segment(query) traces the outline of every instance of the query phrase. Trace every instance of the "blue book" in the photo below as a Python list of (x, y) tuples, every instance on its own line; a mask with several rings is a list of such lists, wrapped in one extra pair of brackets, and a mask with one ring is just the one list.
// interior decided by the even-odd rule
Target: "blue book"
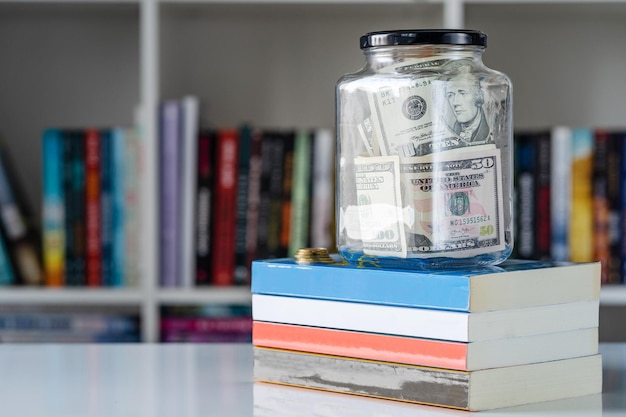
[(112, 142), (113, 142), (111, 129), (101, 129), (100, 152), (100, 179), (101, 233), (101, 260), (102, 282), (103, 286), (112, 286), (113, 266), (113, 183), (114, 171), (112, 165), (113, 161), (112, 148)]
[(42, 205), (43, 219), (42, 230), (43, 254), (45, 277), (44, 281), (47, 286), (60, 286), (65, 284), (65, 218), (63, 176), (63, 141), (62, 132), (58, 129), (49, 129), (44, 132), (42, 139), (43, 178), (42, 183)]
[(126, 166), (125, 161), (125, 147), (126, 135), (123, 128), (114, 128), (111, 130), (112, 148), (112, 174), (111, 189), (112, 209), (111, 224), (112, 222), (111, 238), (112, 242), (111, 277), (110, 285), (114, 286), (120, 286), (124, 285), (125, 246), (125, 233), (124, 210), (125, 189), (124, 182)]
[(358, 267), (342, 263), (330, 264), (316, 264), (302, 265), (289, 258), (253, 261), (251, 293), (397, 306), (447, 310), (467, 312), (479, 312), (547, 305), (580, 301), (599, 300), (600, 288), (600, 264), (595, 262), (578, 264), (566, 262), (519, 260), (510, 259), (499, 265), (446, 271), (419, 271), (369, 267)]
[(0, 235), (0, 285), (10, 285), (15, 283), (15, 277), (10, 261), (9, 254), (5, 245), (4, 238)]

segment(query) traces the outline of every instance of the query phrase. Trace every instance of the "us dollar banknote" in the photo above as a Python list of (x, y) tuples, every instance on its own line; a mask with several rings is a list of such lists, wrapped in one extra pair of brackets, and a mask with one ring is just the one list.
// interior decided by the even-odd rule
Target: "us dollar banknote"
[(400, 165), (398, 156), (381, 156), (379, 157), (356, 157), (355, 162), (356, 190), (357, 194), (357, 210), (351, 214), (358, 216), (358, 222), (351, 222), (352, 225), (358, 225), (360, 231), (349, 230), (349, 235), (360, 236), (365, 253), (406, 258), (407, 250), (405, 223), (401, 190)]
[(401, 159), (397, 156), (356, 158), (358, 210), (364, 253), (372, 255), (415, 258), (446, 257), (466, 257), (503, 249), (505, 245), (503, 225), (502, 180), (500, 150), (491, 144), (474, 148), (469, 148), (426, 156)]
[[(493, 116), (484, 105), (485, 97), (479, 77), (475, 75), (471, 59), (464, 58), (455, 60), (437, 59), (416, 59), (383, 68), (381, 72), (393, 72), (396, 77), (387, 77), (370, 89), (368, 99), (371, 115), (369, 122), (373, 128), (373, 134), (377, 139), (380, 155), (398, 155), (402, 157), (422, 156), (434, 152), (494, 142), (491, 127)], [(419, 70), (419, 77), (411, 73)]]

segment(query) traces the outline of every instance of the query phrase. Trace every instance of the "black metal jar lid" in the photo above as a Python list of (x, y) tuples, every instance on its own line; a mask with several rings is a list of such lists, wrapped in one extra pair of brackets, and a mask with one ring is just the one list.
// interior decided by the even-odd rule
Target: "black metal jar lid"
[(433, 44), (462, 45), (479, 46), (486, 47), (487, 43), (487, 35), (482, 32), (474, 30), (448, 29), (422, 29), (418, 30), (395, 30), (371, 32), (360, 37), (360, 45), (361, 49), (384, 46), (415, 45)]

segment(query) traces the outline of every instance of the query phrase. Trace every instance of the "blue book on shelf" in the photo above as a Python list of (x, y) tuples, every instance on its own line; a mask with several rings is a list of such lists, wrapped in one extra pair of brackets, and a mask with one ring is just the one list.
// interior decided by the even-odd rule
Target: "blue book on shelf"
[(45, 285), (50, 286), (62, 286), (65, 282), (65, 218), (63, 178), (63, 138), (60, 129), (48, 129), (43, 133), (42, 144), (43, 174), (42, 188), (43, 222), (42, 226), (43, 254), (45, 274)]
[(1, 235), (0, 238), (0, 285), (10, 285), (15, 283), (15, 277), (10, 261), (9, 256), (4, 239)]
[(111, 132), (112, 138), (112, 176), (111, 187), (112, 209), (112, 263), (111, 280), (110, 284), (113, 286), (124, 286), (125, 243), (124, 205), (125, 194), (124, 182), (126, 166), (125, 162), (125, 147), (126, 135), (123, 128), (113, 128)]
[(599, 300), (600, 286), (600, 264), (523, 260), (508, 260), (499, 265), (446, 271), (419, 271), (369, 267), (362, 268), (342, 263), (300, 265), (291, 258), (253, 261), (251, 293), (341, 301), (470, 312), (489, 311), (547, 305), (588, 300)]

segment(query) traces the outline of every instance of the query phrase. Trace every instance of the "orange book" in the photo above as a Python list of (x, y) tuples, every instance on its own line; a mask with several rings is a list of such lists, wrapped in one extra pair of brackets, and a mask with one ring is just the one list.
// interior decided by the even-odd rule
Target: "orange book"
[(256, 346), (363, 359), (468, 371), (541, 362), (595, 354), (598, 350), (598, 337), (597, 328), (593, 328), (521, 337), (498, 339), (468, 343), (352, 331), (336, 329), (312, 327), (259, 321), (254, 320), (252, 342)]

